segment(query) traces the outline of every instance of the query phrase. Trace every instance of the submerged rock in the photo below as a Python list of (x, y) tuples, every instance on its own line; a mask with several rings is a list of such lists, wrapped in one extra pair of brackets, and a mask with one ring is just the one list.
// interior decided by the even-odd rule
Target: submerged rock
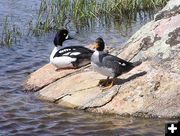
[(36, 95), (41, 99), (47, 100), (61, 105), (95, 112), (102, 113), (113, 113), (121, 115), (127, 115), (143, 117), (157, 117), (180, 118), (180, 13), (180, 1), (175, 3), (171, 0), (164, 9), (156, 14), (155, 19), (145, 25), (130, 38), (122, 50), (120, 50), (118, 56), (126, 60), (135, 61), (142, 59), (143, 63), (127, 73), (119, 77), (117, 84), (108, 90), (102, 91), (101, 88), (96, 86), (100, 79), (104, 79), (105, 77), (97, 73), (92, 71), (90, 67), (83, 68), (75, 70), (69, 70), (55, 71), (54, 67), (48, 64), (30, 75), (25, 84), (26, 90), (32, 91), (37, 91)]

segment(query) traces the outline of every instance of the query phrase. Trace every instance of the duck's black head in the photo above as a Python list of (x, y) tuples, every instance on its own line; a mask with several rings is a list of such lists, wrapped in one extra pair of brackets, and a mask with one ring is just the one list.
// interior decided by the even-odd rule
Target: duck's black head
[(102, 38), (100, 37), (96, 39), (95, 44), (95, 49), (98, 51), (103, 51), (105, 47), (105, 44)]
[(62, 44), (65, 40), (72, 39), (68, 34), (69, 33), (68, 30), (64, 29), (62, 29), (58, 31), (55, 36), (54, 41), (54, 45), (57, 46), (62, 46)]

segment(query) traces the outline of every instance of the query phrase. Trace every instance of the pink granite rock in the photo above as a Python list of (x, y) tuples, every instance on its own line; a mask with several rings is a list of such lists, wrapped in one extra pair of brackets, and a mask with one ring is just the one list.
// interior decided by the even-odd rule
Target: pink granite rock
[(88, 68), (84, 70), (67, 70), (56, 72), (53, 67), (49, 64), (46, 65), (30, 75), (25, 84), (25, 88), (28, 90), (32, 90), (37, 91), (36, 94), (40, 99), (48, 100), (55, 103), (68, 107), (81, 109), (101, 113), (112, 113), (129, 116), (148, 117), (155, 117), (180, 118), (180, 13), (180, 1), (170, 0), (166, 7), (161, 11), (156, 14), (155, 19), (145, 25), (130, 38), (124, 47), (119, 53), (118, 57), (132, 61), (143, 60), (143, 63), (127, 73), (120, 76), (116, 85), (115, 85), (110, 89), (102, 92), (101, 88), (96, 86), (100, 79), (106, 78)]

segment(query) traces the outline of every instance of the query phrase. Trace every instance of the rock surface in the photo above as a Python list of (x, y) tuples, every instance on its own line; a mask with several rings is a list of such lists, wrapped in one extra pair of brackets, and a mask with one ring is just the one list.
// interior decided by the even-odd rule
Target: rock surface
[(120, 50), (118, 56), (126, 60), (135, 61), (142, 59), (143, 63), (129, 72), (120, 76), (116, 85), (115, 85), (109, 90), (102, 91), (101, 88), (96, 86), (100, 79), (104, 79), (105, 77), (97, 73), (92, 71), (91, 67), (88, 67), (75, 70), (69, 70), (55, 71), (54, 67), (48, 64), (30, 75), (25, 84), (26, 90), (32, 91), (37, 91), (36, 94), (40, 99), (46, 100), (65, 106), (101, 113), (113, 113), (126, 116), (150, 117), (171, 118), (180, 118), (180, 13), (180, 1), (170, 0), (166, 7), (155, 15), (155, 19), (144, 26), (131, 37), (126, 44), (123, 49)]
[(48, 85), (53, 82), (70, 74), (76, 70), (73, 69), (65, 70), (62, 72), (57, 71), (56, 72), (55, 67), (54, 67), (50, 64), (48, 64), (38, 70), (31, 74), (30, 75), (26, 82), (25, 82), (24, 86), (25, 90), (37, 91)]

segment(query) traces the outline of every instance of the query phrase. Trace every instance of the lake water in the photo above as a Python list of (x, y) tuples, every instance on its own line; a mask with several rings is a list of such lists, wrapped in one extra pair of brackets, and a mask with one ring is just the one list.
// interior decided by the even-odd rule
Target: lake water
[[(52, 32), (39, 37), (29, 36), (24, 36), (10, 48), (0, 46), (0, 124), (0, 135), (14, 135), (21, 136), (27, 135), (36, 136), (63, 135), (61, 136), (87, 135), (108, 136), (112, 135), (131, 136), (129, 135), (138, 136), (145, 135), (150, 136), (155, 135), (160, 136), (164, 135), (164, 123), (168, 121), (163, 119), (138, 119), (130, 117), (130, 118), (121, 117), (116, 115), (103, 115), (76, 110), (66, 108), (50, 103), (38, 100), (33, 93), (23, 91), (22, 85), (24, 80), (27, 78), (28, 74), (41, 67), (49, 61), (49, 55), (53, 47), (52, 41), (55, 33)], [(94, 27), (90, 29), (83, 29), (77, 35), (74, 28), (70, 29), (71, 34), (77, 39), (67, 42), (70, 44), (86, 45), (94, 41), (99, 36), (103, 37), (108, 45), (117, 48), (123, 43), (136, 31), (144, 24), (150, 20), (152, 16), (144, 16), (143, 20), (138, 19), (128, 26), (124, 21), (121, 28), (116, 21), (103, 25), (98, 23), (94, 24)], [(41, 1), (38, 0), (0, 0), (0, 33), (2, 33), (2, 26), (4, 18), (7, 14), (11, 18), (12, 22), (20, 27), (22, 31), (26, 31), (27, 26), (27, 22), (37, 15), (37, 10)]]

